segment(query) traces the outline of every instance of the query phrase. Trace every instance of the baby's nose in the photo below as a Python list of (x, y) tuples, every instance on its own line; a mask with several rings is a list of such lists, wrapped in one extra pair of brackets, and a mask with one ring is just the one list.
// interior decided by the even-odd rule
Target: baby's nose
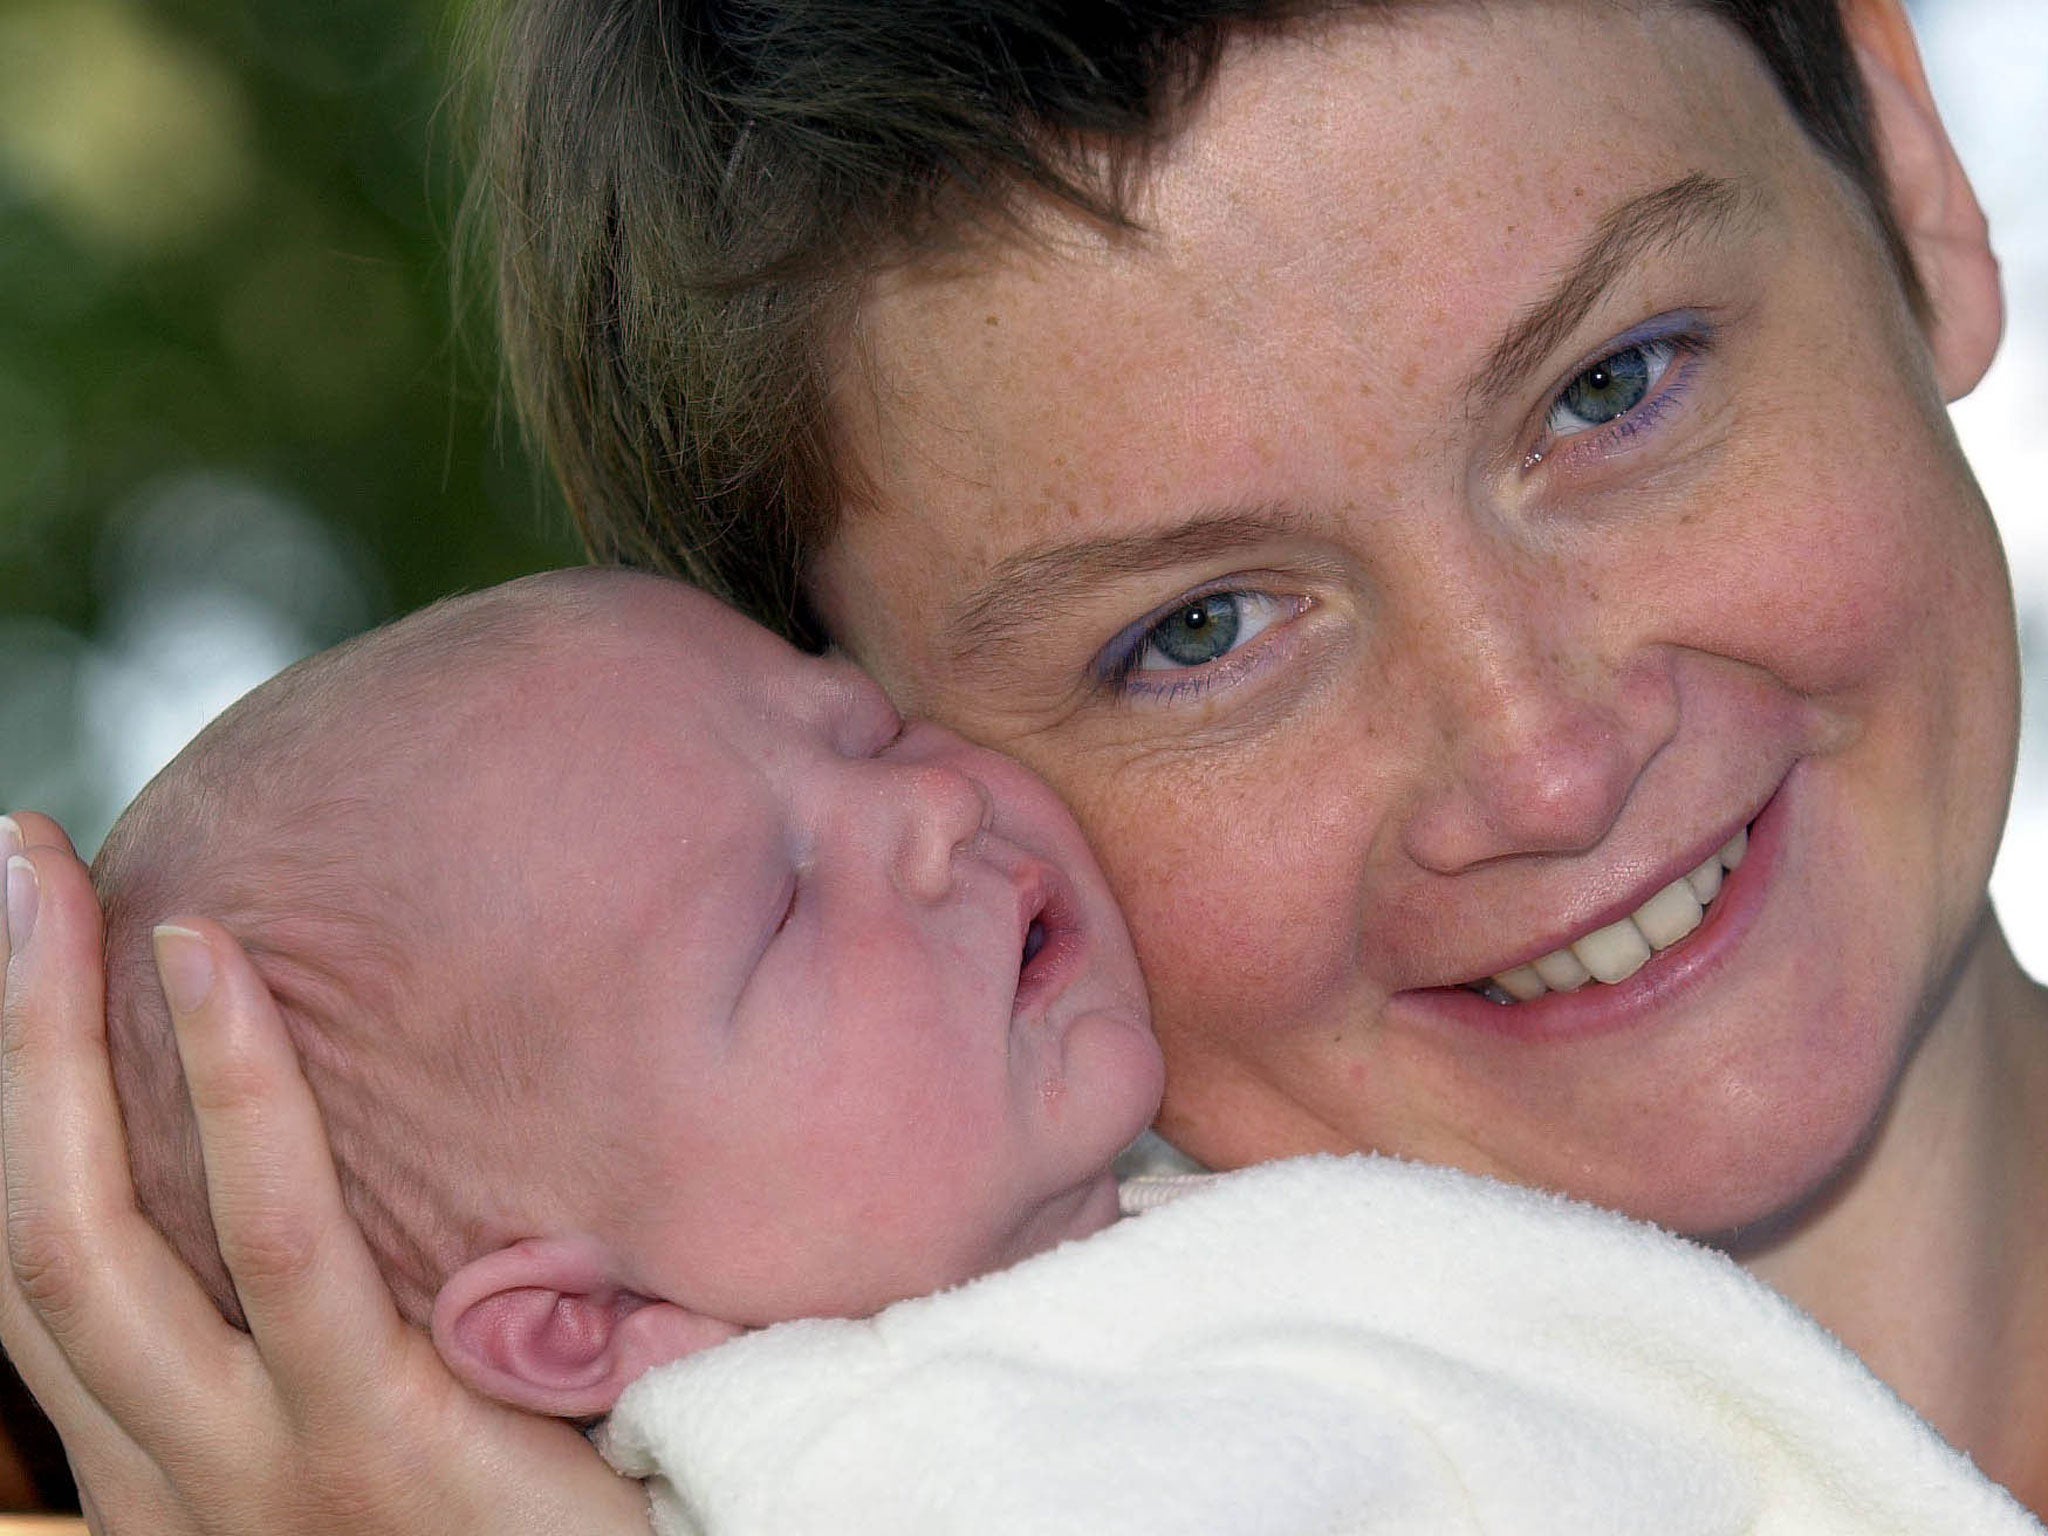
[(896, 770), (904, 815), (902, 844), (898, 859), (897, 880), (905, 893), (924, 900), (938, 900), (950, 893), (954, 881), (954, 856), (978, 837), (988, 825), (991, 806), (986, 788), (976, 778), (957, 767), (936, 763), (907, 764)]

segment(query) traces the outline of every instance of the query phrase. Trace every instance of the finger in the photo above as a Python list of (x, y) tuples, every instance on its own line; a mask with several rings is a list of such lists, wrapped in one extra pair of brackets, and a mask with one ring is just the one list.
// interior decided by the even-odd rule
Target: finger
[(257, 1346), (281, 1395), (290, 1402), (349, 1400), (383, 1369), (407, 1332), (366, 1243), (345, 1206), (319, 1111), (275, 1001), (239, 944), (217, 923), (184, 920), (157, 929), (157, 953), (199, 1131), (216, 1235)]
[(52, 818), (37, 812), (18, 812), (4, 818), (15, 823), (27, 848), (53, 848), (67, 854), (75, 854), (74, 846), (61, 826)]
[(235, 1339), (184, 1266), (137, 1210), (106, 1050), (100, 916), (86, 871), (70, 851), (51, 845), (8, 860), (8, 968), (4, 1004), (0, 1004), (0, 1166), (4, 1166), (8, 1263), (0, 1290), (0, 1328), (30, 1384), (66, 1434), (97, 1422), (81, 1397), (80, 1387), (122, 1419), (174, 1424), (203, 1401), (212, 1386), (195, 1363), (172, 1359), (166, 1338), (198, 1344), (208, 1365)]
[[(15, 1282), (11, 1267), (0, 1268), (0, 1337), (17, 1369), (33, 1393), (57, 1395), (62, 1387), (72, 1384), (68, 1365), (34, 1316)], [(19, 900), (14, 923), (8, 924), (5, 901), (6, 866), (25, 850), (24, 833), (16, 818), (0, 815), (0, 1011), (5, 1011), (5, 976), (11, 966), (14, 935), (26, 942), (32, 930), (24, 920)], [(5, 1187), (4, 1135), (0, 1135), (0, 1190)], [(4, 1091), (5, 1055), (0, 1051), (0, 1091)]]

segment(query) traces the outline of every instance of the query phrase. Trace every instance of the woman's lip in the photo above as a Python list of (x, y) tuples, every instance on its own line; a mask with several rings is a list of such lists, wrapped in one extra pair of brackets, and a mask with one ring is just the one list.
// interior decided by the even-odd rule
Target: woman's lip
[(1705, 839), (1689, 856), (1670, 859), (1659, 874), (1643, 877), (1630, 895), (1619, 897), (1558, 929), (1547, 940), (1533, 946), (1524, 946), (1515, 957), (1452, 985), (1482, 985), (1490, 978), (1554, 953), (1623, 918), (1630, 917), (1660, 891), (1700, 867), (1746, 827), (1752, 828), (1782, 787), (1782, 782), (1763, 803), (1744, 819), (1732, 822), (1710, 839)]
[(1693, 989), (1724, 964), (1751, 931), (1775, 881), (1789, 808), (1790, 774), (1749, 823), (1749, 849), (1740, 867), (1728, 875), (1699, 928), (1678, 944), (1656, 954), (1631, 977), (1614, 984), (1591, 982), (1571, 992), (1553, 992), (1529, 1002), (1501, 1005), (1462, 985), (1412, 989), (1395, 995), (1391, 1006), (1494, 1034), (1531, 1042), (1583, 1038), (1639, 1026), (1678, 992)]

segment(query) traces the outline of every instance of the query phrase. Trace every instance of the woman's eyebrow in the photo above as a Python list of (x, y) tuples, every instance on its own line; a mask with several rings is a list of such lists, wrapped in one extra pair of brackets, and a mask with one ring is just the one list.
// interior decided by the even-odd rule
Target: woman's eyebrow
[[(1016, 635), (1040, 624), (1049, 607), (1072, 604), (1122, 579), (1165, 569), (1299, 530), (1304, 522), (1298, 512), (1275, 504), (1257, 504), (1198, 515), (1161, 530), (1084, 539), (1010, 556), (997, 564), (954, 609), (946, 627), (955, 663), (966, 665), (995, 652)], [(1747, 181), (1695, 173), (1623, 201), (1606, 214), (1571, 266), (1543, 298), (1516, 316), (1463, 389), (1471, 408), (1481, 410), (1508, 392), (1523, 375), (1541, 363), (1622, 273), (1652, 251), (1725, 228), (1733, 218), (1754, 214), (1764, 195)]]
[(996, 650), (1013, 634), (1039, 625), (1049, 605), (1070, 605), (1129, 576), (1147, 574), (1297, 531), (1304, 521), (1297, 512), (1275, 504), (1260, 504), (1197, 515), (1160, 530), (1085, 539), (1013, 555), (997, 563), (953, 613), (947, 628), (955, 661), (965, 663)]
[(1464, 391), (1469, 410), (1479, 415), (1496, 405), (1524, 375), (1539, 365), (1581, 321), (1615, 280), (1649, 253), (1693, 237), (1720, 234), (1734, 219), (1751, 217), (1763, 206), (1764, 194), (1748, 180), (1714, 177), (1696, 172), (1666, 185), (1628, 199), (1607, 212), (1573, 264), (1543, 298), (1519, 313), (1472, 376)]

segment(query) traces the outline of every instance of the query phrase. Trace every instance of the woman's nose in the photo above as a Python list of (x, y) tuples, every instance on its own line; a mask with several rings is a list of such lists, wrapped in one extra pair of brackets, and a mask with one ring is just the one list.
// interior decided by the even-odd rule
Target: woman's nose
[(1667, 657), (1655, 647), (1617, 658), (1601, 656), (1584, 629), (1576, 633), (1547, 602), (1519, 606), (1504, 592), (1494, 604), (1459, 604), (1463, 614), (1434, 636), (1435, 657), (1417, 657), (1419, 674), (1428, 678), (1441, 748), (1423, 775), (1423, 788), (1407, 821), (1405, 839), (1410, 858), (1445, 875), (1508, 855), (1580, 853), (1597, 845), (1614, 824), (1641, 773), (1678, 729), (1678, 700)]
[(955, 765), (929, 762), (905, 764), (891, 768), (892, 790), (899, 802), (900, 829), (893, 876), (900, 890), (917, 900), (938, 901), (949, 895), (954, 885), (956, 854), (976, 840), (988, 825), (991, 809), (988, 793), (980, 781)]

